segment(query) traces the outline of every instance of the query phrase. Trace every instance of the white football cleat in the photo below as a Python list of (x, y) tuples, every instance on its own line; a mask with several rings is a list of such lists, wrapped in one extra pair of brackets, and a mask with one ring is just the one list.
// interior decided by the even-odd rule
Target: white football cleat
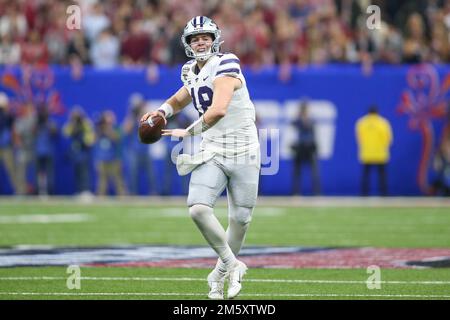
[(226, 274), (222, 274), (217, 271), (214, 269), (208, 276), (207, 278), (208, 284), (210, 290), (208, 294), (208, 298), (210, 299), (217, 300), (223, 300), (224, 298), (224, 285)]
[(242, 287), (241, 283), (244, 276), (248, 268), (247, 267), (244, 263), (238, 260), (235, 266), (229, 271), (229, 278), (228, 295), (228, 299), (232, 299), (236, 297), (240, 292)]

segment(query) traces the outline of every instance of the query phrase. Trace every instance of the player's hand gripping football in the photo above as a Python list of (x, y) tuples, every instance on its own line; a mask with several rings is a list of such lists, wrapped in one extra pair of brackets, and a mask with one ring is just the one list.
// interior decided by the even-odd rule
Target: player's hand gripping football
[(145, 113), (141, 118), (140, 121), (142, 122), (146, 121), (149, 117), (152, 117), (157, 115), (161, 116), (164, 120), (165, 125), (167, 125), (167, 121), (164, 113), (158, 110), (156, 110), (154, 111)]

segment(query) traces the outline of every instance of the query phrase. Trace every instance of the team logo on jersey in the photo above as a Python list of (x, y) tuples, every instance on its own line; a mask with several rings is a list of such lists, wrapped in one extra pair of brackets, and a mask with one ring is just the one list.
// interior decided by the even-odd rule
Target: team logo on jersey
[(187, 81), (190, 68), (189, 66), (183, 66), (182, 70), (182, 74), (181, 72), (182, 76), (183, 82), (186, 82)]

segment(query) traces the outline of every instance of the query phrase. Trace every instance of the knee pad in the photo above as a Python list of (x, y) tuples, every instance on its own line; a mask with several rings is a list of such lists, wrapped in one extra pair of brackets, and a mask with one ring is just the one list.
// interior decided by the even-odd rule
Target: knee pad
[(189, 213), (192, 219), (195, 220), (200, 220), (204, 217), (210, 214), (212, 214), (212, 208), (208, 206), (201, 204), (195, 204), (189, 208)]
[(230, 219), (234, 220), (237, 224), (244, 225), (249, 224), (252, 218), (252, 214), (253, 208), (243, 207), (235, 207), (231, 210), (230, 215)]

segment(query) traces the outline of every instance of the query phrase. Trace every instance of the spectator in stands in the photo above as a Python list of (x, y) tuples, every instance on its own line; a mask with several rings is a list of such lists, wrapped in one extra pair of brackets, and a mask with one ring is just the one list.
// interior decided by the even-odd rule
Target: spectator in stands
[[(15, 163), (13, 145), (13, 127), (14, 119), (10, 112), (9, 107), (9, 98), (4, 92), (0, 92), (0, 164), (2, 164), (5, 170), (14, 194), (17, 190), (16, 181), (16, 176)], [(4, 183), (0, 183), (1, 188), (5, 186)]]
[(325, 47), (327, 48), (328, 54), (328, 62), (333, 63), (344, 63), (346, 60), (346, 55), (347, 37), (343, 29), (342, 24), (337, 17), (333, 17), (329, 22), (326, 29), (327, 36), (329, 39)]
[(308, 17), (306, 22), (305, 31), (305, 36), (307, 43), (306, 49), (307, 51), (307, 62), (310, 64), (322, 64), (326, 63), (327, 59), (327, 54), (326, 50), (323, 46), (323, 27), (320, 22), (318, 15), (313, 14)]
[(75, 193), (82, 195), (90, 195), (90, 174), (91, 154), (91, 150), (95, 140), (95, 134), (93, 126), (90, 120), (86, 115), (83, 109), (79, 106), (74, 106), (71, 111), (68, 122), (64, 125), (63, 130), (64, 135), (70, 139), (69, 159), (73, 164), (74, 168), (75, 186)]
[(97, 38), (93, 41), (90, 51), (90, 57), (92, 62), (95, 67), (104, 69), (113, 67), (117, 66), (119, 62), (120, 46), (119, 42), (117, 37), (113, 34), (111, 29), (106, 29), (101, 31)]
[(376, 59), (376, 47), (375, 43), (372, 38), (371, 38), (367, 29), (364, 25), (356, 31), (355, 47), (357, 54), (357, 62), (361, 63), (364, 74), (370, 74), (373, 68), (373, 64)]
[(22, 63), (26, 64), (35, 65), (44, 65), (48, 64), (49, 55), (47, 46), (42, 41), (41, 35), (35, 30), (31, 30), (28, 34), (28, 41), (24, 42), (21, 47), (21, 59)]
[(111, 22), (109, 17), (105, 13), (104, 4), (95, 1), (89, 11), (84, 14), (82, 21), (83, 22), (82, 29), (90, 42), (93, 43), (98, 37), (103, 30), (107, 29), (111, 26)]
[(424, 61), (428, 58), (429, 53), (428, 42), (426, 38), (424, 22), (422, 16), (418, 13), (412, 13), (408, 18), (407, 22), (406, 37), (403, 46), (403, 63), (420, 63)]
[(6, 8), (5, 14), (1, 16), (0, 21), (0, 35), (2, 36), (6, 34), (10, 35), (12, 39), (23, 39), (26, 35), (28, 29), (27, 22), (25, 16), (21, 13), (20, 8), (20, 4), (19, 4), (12, 1)]
[(139, 195), (139, 189), (140, 177), (144, 178), (152, 194), (157, 194), (158, 192), (152, 160), (149, 150), (149, 146), (140, 142), (138, 136), (139, 120), (146, 111), (145, 101), (140, 93), (135, 93), (130, 96), (128, 113), (122, 125), (122, 129), (124, 134), (124, 140), (126, 148), (125, 153), (126, 162), (128, 166), (129, 178), (129, 190), (131, 195)]
[(392, 24), (385, 24), (383, 34), (380, 40), (378, 53), (378, 61), (391, 64), (397, 64), (401, 63), (402, 57), (403, 38), (400, 32), (396, 26)]
[(67, 56), (68, 62), (71, 67), (71, 74), (73, 79), (77, 80), (81, 78), (83, 74), (84, 65), (90, 64), (90, 45), (88, 41), (83, 32), (75, 30), (71, 34), (72, 37), (69, 42), (67, 46)]
[(68, 34), (69, 32), (66, 27), (66, 16), (65, 11), (60, 12), (60, 10), (52, 12), (52, 18), (47, 30), (43, 38), (45, 44), (48, 50), (49, 58), (49, 62), (52, 64), (60, 64), (67, 63), (66, 55), (67, 51), (68, 39)]
[(301, 172), (302, 166), (307, 165), (309, 166), (311, 171), (312, 189), (313, 195), (320, 195), (320, 180), (317, 155), (317, 148), (314, 128), (314, 124), (309, 115), (308, 104), (307, 100), (302, 100), (299, 111), (298, 118), (292, 123), (295, 127), (297, 131), (297, 140), (291, 147), (294, 154), (294, 167), (292, 187), (292, 192), (295, 196), (300, 194), (299, 182), (301, 182)]
[(383, 196), (388, 196), (386, 167), (390, 159), (390, 153), (389, 149), (393, 140), (392, 130), (389, 121), (378, 114), (378, 106), (374, 105), (369, 108), (368, 114), (357, 120), (355, 128), (357, 144), (359, 149), (359, 160), (362, 165), (361, 194), (366, 197), (369, 193), (370, 181), (370, 173), (371, 169), (377, 169), (378, 175), (379, 193)]
[(450, 28), (447, 28), (445, 24), (443, 12), (439, 10), (434, 15), (435, 20), (431, 27), (431, 31), (430, 54), (429, 61), (435, 63), (443, 63), (450, 60)]
[[(45, 36), (52, 19), (52, 14), (59, 7), (58, 4), (60, 1), (49, 0), (45, 1), (33, 1), (35, 3), (30, 3), (31, 1), (27, 1), (28, 3), (25, 9), (26, 16), (29, 27), (30, 30), (34, 30), (38, 32), (41, 36)], [(62, 15), (66, 16), (65, 9), (62, 14)]]
[(0, 44), (0, 65), (14, 65), (20, 63), (21, 57), (20, 45), (16, 42), (13, 42), (10, 34), (5, 34), (0, 36), (1, 37)]
[[(447, 28), (447, 30), (450, 30), (450, 1), (447, 0), (444, 5), (443, 10), (444, 18), (444, 22)], [(450, 40), (450, 33), (449, 35), (449, 42)]]
[(37, 183), (37, 191), (39, 195), (48, 195), (54, 193), (54, 165), (55, 150), (54, 150), (58, 133), (58, 129), (55, 122), (50, 119), (49, 118), (48, 110), (46, 105), (42, 103), (38, 108), (37, 122), (35, 130), (35, 144)]
[(120, 133), (116, 127), (116, 118), (113, 111), (107, 110), (102, 113), (96, 127), (95, 160), (95, 168), (96, 166), (98, 180), (97, 185), (97, 194), (102, 196), (107, 195), (109, 178), (111, 179), (115, 186), (115, 192), (119, 195), (126, 195), (122, 170), (122, 163), (120, 153)]
[(90, 64), (90, 58), (89, 54), (90, 44), (87, 38), (83, 32), (78, 30), (75, 30), (70, 33), (71, 37), (67, 47), (67, 54), (69, 59), (75, 58), (83, 64)]
[(145, 63), (149, 60), (151, 45), (149, 35), (144, 32), (141, 28), (141, 21), (130, 21), (129, 34), (125, 36), (124, 40), (122, 41), (121, 48), (122, 63), (126, 65), (141, 65)]

